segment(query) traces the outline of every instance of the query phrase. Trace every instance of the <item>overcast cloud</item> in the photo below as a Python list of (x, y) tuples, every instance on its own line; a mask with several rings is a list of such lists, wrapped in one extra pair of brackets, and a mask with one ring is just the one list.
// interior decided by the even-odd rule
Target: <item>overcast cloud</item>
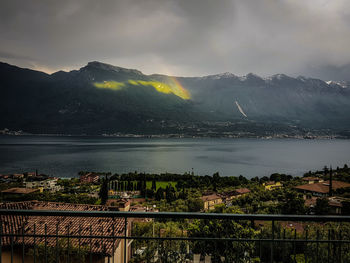
[(147, 74), (158, 73), (186, 76), (198, 76), (229, 71), (238, 75), (244, 75), (251, 72), (264, 76), (280, 73), (318, 77), (325, 79), (349, 79), (350, 66), (350, 1), (346, 0), (202, 0), (76, 0), (72, 1), (64, 0), (2, 0), (0, 11), (0, 60), (21, 66), (51, 72), (61, 69), (69, 70), (79, 68), (88, 62), (95, 60), (129, 68), (136, 68)]

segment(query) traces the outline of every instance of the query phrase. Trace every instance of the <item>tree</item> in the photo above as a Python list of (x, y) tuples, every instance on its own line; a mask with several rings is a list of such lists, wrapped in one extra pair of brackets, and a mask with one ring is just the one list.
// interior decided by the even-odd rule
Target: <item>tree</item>
[(316, 201), (315, 210), (315, 214), (320, 215), (325, 215), (329, 214), (330, 210), (329, 202), (327, 198), (318, 198)]
[(175, 190), (172, 186), (172, 185), (169, 184), (166, 188), (165, 194), (166, 192), (166, 198), (167, 202), (171, 203), (171, 202), (176, 200)]
[(157, 191), (156, 190), (155, 198), (158, 202), (159, 201), (163, 199), (164, 199), (164, 189), (161, 187), (159, 187)]
[(154, 191), (158, 190), (156, 188), (156, 181), (154, 178), (152, 181), (152, 188), (150, 188)]
[[(227, 238), (240, 238), (244, 239), (255, 238), (256, 234), (249, 221), (242, 221), (238, 222), (233, 220), (214, 220), (205, 219), (201, 220), (193, 220), (188, 229), (188, 237), (198, 237)], [(194, 244), (193, 252), (197, 254), (210, 254), (214, 258), (214, 262), (221, 262), (220, 257), (224, 255), (228, 263), (229, 262), (238, 262), (234, 259), (240, 258), (242, 262), (250, 262), (250, 255), (252, 255), (254, 251), (254, 244), (250, 242), (230, 242), (218, 240), (217, 242), (207, 241), (195, 241)], [(227, 208), (222, 212), (229, 213), (243, 213), (239, 209), (233, 208)]]
[(281, 181), (281, 175), (278, 173), (274, 173), (270, 175), (270, 181), (274, 181), (277, 182)]
[(217, 191), (217, 187), (220, 179), (220, 176), (218, 172), (217, 172), (213, 174), (213, 179), (212, 177), (213, 184), (212, 182), (213, 186), (213, 190), (216, 191)]
[(189, 198), (187, 204), (189, 213), (190, 212), (199, 212), (203, 209), (204, 205), (203, 201), (202, 200), (198, 198), (199, 199), (193, 198)]
[(281, 206), (281, 210), (282, 214), (305, 214), (306, 209), (305, 208), (305, 203), (301, 195), (297, 193), (294, 191), (287, 191), (284, 195), (283, 201)]
[(141, 181), (137, 181), (137, 190), (140, 191), (141, 191)]
[(106, 204), (106, 202), (108, 199), (108, 181), (107, 176), (103, 179), (102, 184), (99, 192), (99, 196), (101, 199), (101, 203), (102, 205)]

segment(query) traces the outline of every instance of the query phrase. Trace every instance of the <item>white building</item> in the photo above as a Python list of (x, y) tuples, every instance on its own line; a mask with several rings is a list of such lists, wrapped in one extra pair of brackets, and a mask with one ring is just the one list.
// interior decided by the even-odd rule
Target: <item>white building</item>
[(55, 192), (59, 191), (63, 189), (63, 187), (59, 185), (57, 185), (57, 180), (59, 180), (55, 178), (53, 179), (48, 179), (40, 181), (31, 181), (25, 182), (25, 187), (28, 188), (34, 189), (37, 188), (42, 188), (43, 190), (44, 191)]

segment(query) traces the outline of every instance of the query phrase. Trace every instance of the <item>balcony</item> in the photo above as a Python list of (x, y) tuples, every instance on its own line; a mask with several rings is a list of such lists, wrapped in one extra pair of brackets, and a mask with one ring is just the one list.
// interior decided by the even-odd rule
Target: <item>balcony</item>
[[(197, 213), (131, 212), (105, 211), (80, 211), (17, 209), (1, 209), (0, 240), (0, 262), (131, 262), (291, 262), (350, 262), (350, 216), (309, 216), (287, 215), (264, 215)], [(149, 231), (140, 232), (140, 225)], [(171, 226), (176, 223), (178, 227), (171, 230)]]

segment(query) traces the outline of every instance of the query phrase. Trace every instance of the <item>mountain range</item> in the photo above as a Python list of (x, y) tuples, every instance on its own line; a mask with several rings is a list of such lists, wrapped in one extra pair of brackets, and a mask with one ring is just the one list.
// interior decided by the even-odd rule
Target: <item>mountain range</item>
[(324, 81), (317, 79), (302, 77), (293, 78), (283, 74), (278, 74), (267, 78), (263, 78), (251, 73), (242, 77), (229, 73), (225, 73), (201, 77), (176, 77), (157, 74), (146, 75), (137, 70), (118, 67), (98, 62), (89, 62), (85, 67), (68, 72), (60, 71), (52, 74), (21, 68), (0, 62), (0, 128), (7, 128), (11, 130), (22, 130), (26, 132), (39, 134), (87, 134), (96, 135), (101, 134), (128, 133), (141, 134), (200, 133), (205, 134), (213, 131), (221, 133), (238, 133), (242, 132), (255, 134), (292, 133), (299, 131), (310, 131), (325, 130), (337, 133), (347, 133), (350, 129), (350, 83), (346, 81)]

